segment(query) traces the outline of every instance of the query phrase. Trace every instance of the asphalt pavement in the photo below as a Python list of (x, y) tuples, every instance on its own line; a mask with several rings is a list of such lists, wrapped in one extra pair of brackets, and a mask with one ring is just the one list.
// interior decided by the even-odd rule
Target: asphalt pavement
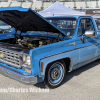
[(9, 78), (2, 75), (0, 75), (0, 100), (100, 100), (100, 59), (98, 60), (96, 60), (96, 61), (82, 67), (72, 72), (67, 74), (65, 80), (62, 85), (55, 89), (49, 89), (45, 88), (44, 84), (43, 83), (39, 83), (35, 85), (26, 85)]

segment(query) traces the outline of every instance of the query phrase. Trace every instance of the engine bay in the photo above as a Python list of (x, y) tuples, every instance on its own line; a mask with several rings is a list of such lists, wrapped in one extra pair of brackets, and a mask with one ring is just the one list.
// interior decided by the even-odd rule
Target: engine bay
[(0, 41), (1, 44), (12, 45), (12, 47), (18, 46), (16, 47), (18, 50), (18, 47), (21, 48), (19, 47), (24, 48), (31, 49), (45, 45), (57, 42), (60, 40), (56, 37), (52, 37), (38, 36), (33, 36), (35, 37), (31, 36), (27, 36), (23, 37), (24, 36), (16, 37), (15, 35), (16, 38), (9, 39), (1, 40)]
[(49, 38), (48, 39), (36, 37), (36, 38), (27, 37), (23, 37), (23, 39), (18, 39), (17, 41), (19, 45), (30, 48), (34, 48), (38, 47), (49, 44), (56, 42), (57, 42), (57, 40)]

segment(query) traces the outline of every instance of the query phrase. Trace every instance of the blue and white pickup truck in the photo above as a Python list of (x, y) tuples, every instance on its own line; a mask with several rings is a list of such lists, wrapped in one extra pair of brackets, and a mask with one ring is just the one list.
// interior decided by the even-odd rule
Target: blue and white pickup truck
[[(15, 37), (15, 35), (14, 35), (16, 31), (15, 28), (14, 28), (10, 25), (0, 20), (0, 40), (9, 39), (13, 38), (12, 39)], [(19, 32), (21, 31), (17, 31), (17, 34), (20, 34), (21, 33), (21, 35), (25, 36), (26, 35), (31, 33), (29, 32), (23, 33)]]
[(11, 38), (14, 38), (15, 29), (9, 25), (4, 22), (0, 20), (0, 40), (5, 39), (9, 38), (7, 39)]
[[(100, 38), (98, 28), (93, 17), (91, 16), (70, 16), (56, 17), (52, 17), (44, 18), (35, 12), (33, 10), (19, 7), (8, 7), (4, 8), (0, 8), (0, 19), (10, 25), (16, 29), (16, 31), (14, 35), (15, 37), (11, 39), (12, 38), (0, 40), (0, 73), (23, 83), (30, 84), (35, 84), (44, 81), (44, 83), (47, 87), (51, 88), (55, 88), (59, 86), (63, 81), (65, 77), (67, 72), (70, 72), (82, 66), (87, 64), (100, 58)], [(29, 32), (29, 34), (25, 35), (25, 36), (21, 34), (23, 32)], [(21, 31), (21, 33), (17, 35), (17, 31)]]

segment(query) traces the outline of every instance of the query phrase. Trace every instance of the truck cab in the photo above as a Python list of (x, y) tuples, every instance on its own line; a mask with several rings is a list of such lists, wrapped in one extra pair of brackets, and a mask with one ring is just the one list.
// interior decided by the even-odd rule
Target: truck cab
[[(44, 81), (44, 83), (47, 87), (51, 88), (55, 88), (61, 85), (65, 77), (67, 72), (70, 72), (74, 70), (100, 58), (100, 38), (98, 32), (97, 26), (93, 17), (91, 16), (59, 16), (44, 18), (33, 10), (19, 7), (3, 7), (5, 8), (0, 8), (0, 19), (15, 28), (16, 32), (13, 38), (14, 39), (6, 39), (0, 40), (0, 74), (2, 74), (21, 82), (27, 84), (35, 84)], [(29, 32), (27, 35), (17, 34), (18, 30), (22, 33)]]

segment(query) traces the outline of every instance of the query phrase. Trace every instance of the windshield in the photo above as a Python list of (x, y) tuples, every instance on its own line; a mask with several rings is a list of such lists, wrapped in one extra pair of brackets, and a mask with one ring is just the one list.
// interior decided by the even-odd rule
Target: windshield
[(0, 33), (11, 32), (13, 28), (11, 28), (13, 27), (4, 22), (0, 20)]
[(76, 26), (76, 19), (74, 18), (46, 18), (47, 20), (53, 24), (62, 31), (68, 36), (73, 36), (75, 32)]

